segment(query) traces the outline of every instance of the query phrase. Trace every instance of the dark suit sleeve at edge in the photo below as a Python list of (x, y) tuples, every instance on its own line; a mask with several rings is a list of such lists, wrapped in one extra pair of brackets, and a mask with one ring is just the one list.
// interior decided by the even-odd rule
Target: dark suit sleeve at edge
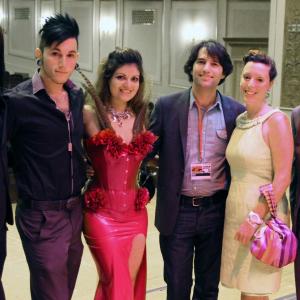
[(153, 146), (153, 150), (148, 154), (144, 161), (145, 162), (151, 159), (157, 154), (159, 153), (159, 150), (160, 144), (162, 140), (162, 127), (163, 129), (162, 106), (161, 99), (159, 98), (156, 103), (152, 113), (151, 114), (150, 119), (149, 130), (158, 137), (157, 141), (155, 142)]
[(7, 94), (6, 93), (3, 97), (5, 102), (6, 102), (7, 108), (7, 120), (6, 125), (7, 135), (7, 139), (10, 140), (14, 136), (16, 132), (18, 127), (17, 122), (16, 116), (17, 112), (17, 109), (14, 104), (14, 100)]

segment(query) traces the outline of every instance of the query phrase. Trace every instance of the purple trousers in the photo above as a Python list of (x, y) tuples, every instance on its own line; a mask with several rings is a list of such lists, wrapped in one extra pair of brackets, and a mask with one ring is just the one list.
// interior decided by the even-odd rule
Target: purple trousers
[(51, 210), (44, 211), (31, 209), (25, 209), (17, 206), (16, 211), (16, 223), (26, 257), (30, 272), (30, 287), (32, 300), (70, 300), (72, 296), (80, 265), (83, 249), (81, 238), (82, 222), (82, 208), (80, 203), (71, 209), (65, 209), (57, 211)]

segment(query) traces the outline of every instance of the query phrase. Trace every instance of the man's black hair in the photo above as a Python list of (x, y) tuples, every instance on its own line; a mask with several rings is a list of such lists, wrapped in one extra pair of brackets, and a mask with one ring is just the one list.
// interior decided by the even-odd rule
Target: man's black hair
[(218, 42), (214, 40), (204, 40), (199, 43), (192, 48), (190, 55), (185, 65), (184, 66), (184, 71), (188, 76), (189, 81), (192, 82), (193, 80), (192, 72), (194, 63), (197, 59), (198, 55), (200, 49), (205, 48), (209, 56), (217, 60), (223, 68), (223, 72), (224, 78), (220, 80), (219, 85), (223, 83), (224, 82), (226, 77), (232, 73), (233, 69), (233, 67), (231, 59), (226, 49), (223, 45)]
[(67, 14), (64, 15), (60, 14), (56, 14), (55, 16), (47, 18), (45, 23), (39, 32), (41, 38), (39, 47), (43, 53), (44, 47), (50, 47), (54, 42), (58, 45), (66, 40), (70, 38), (75, 38), (78, 45), (79, 27), (76, 20), (72, 17)]

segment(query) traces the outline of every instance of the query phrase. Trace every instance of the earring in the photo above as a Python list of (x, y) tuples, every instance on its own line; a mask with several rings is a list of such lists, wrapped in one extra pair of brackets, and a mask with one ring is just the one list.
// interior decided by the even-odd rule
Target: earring
[(269, 89), (266, 93), (266, 98), (269, 98), (270, 94), (270, 90)]
[(37, 59), (36, 62), (37, 66), (39, 66), (39, 68), (42, 64), (42, 63), (41, 59)]
[(79, 70), (80, 68), (78, 63), (76, 63), (75, 68), (75, 70)]

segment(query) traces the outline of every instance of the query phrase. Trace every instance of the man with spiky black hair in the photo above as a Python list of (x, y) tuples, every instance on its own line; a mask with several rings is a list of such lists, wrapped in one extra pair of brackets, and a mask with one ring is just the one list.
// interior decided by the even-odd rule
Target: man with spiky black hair
[[(6, 256), (6, 242), (7, 228), (6, 224), (13, 224), (13, 220), (12, 209), (10, 200), (8, 192), (8, 166), (7, 157), (6, 134), (5, 126), (6, 124), (6, 116), (7, 114), (5, 102), (3, 100), (2, 96), (0, 96), (0, 300), (5, 300), (5, 296), (1, 280), (2, 274), (3, 269)], [(0, 26), (0, 94), (2, 95), (4, 80), (5, 65), (4, 62), (4, 44), (3, 31)]]
[(30, 279), (31, 295), (33, 300), (67, 300), (71, 299), (77, 277), (83, 249), (81, 238), (82, 219), (81, 190), (85, 182), (83, 154), (81, 143), (83, 132), (82, 108), (83, 104), (83, 93), (69, 79), (77, 65), (78, 57), (78, 41), (79, 29), (76, 20), (67, 15), (58, 14), (47, 19), (39, 33), (41, 38), (40, 47), (34, 50), (37, 61), (38, 69), (31, 79), (20, 84), (5, 95), (8, 109), (8, 136), (11, 142), (14, 155), (16, 178), (19, 197), (16, 210), (16, 223), (21, 239), (30, 271)]

